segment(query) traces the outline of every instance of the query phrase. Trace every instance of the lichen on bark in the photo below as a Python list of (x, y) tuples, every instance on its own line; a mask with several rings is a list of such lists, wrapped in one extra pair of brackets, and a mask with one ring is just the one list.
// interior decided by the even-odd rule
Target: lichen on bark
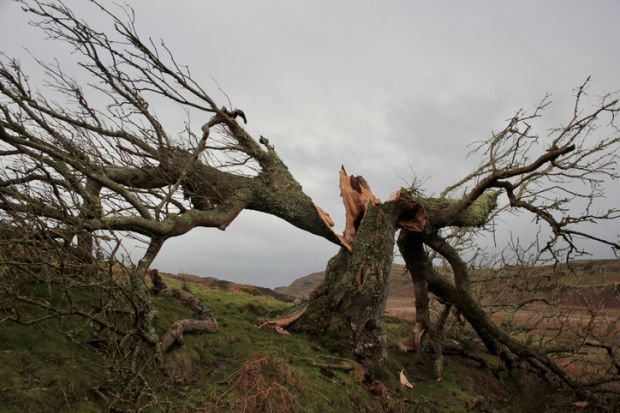
[(380, 362), (386, 359), (386, 342), (383, 318), (388, 291), (389, 277), (393, 255), (395, 226), (397, 218), (397, 207), (392, 203), (377, 205), (369, 203), (352, 245), (352, 252), (343, 247), (328, 263), (324, 281), (311, 295), (306, 313), (293, 325), (295, 330), (309, 333), (330, 349), (340, 351), (350, 349), (356, 358), (365, 361)]
[(497, 199), (500, 192), (492, 191), (488, 191), (483, 193), (469, 205), (464, 208), (459, 210), (452, 218), (447, 214), (460, 205), (464, 200), (460, 199), (422, 197), (412, 194), (405, 189), (401, 189), (401, 198), (405, 199), (414, 204), (422, 206), (428, 218), (429, 225), (435, 229), (446, 226), (467, 227), (480, 227), (488, 223), (490, 215), (497, 207)]

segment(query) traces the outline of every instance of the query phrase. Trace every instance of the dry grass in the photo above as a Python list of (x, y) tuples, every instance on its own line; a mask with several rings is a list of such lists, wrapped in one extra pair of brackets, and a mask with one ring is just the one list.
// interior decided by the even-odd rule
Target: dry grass
[(221, 411), (218, 409), (227, 408), (234, 412), (251, 413), (255, 412), (278, 413), (297, 411), (303, 411), (296, 400), (296, 395), (306, 389), (304, 382), (294, 372), (287, 362), (276, 354), (271, 355), (256, 355), (247, 360), (233, 378), (234, 382), (216, 401), (209, 411)]

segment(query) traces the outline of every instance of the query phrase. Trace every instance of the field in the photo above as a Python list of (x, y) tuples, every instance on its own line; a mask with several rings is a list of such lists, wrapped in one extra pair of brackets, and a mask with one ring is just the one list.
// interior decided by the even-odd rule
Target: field
[[(367, 382), (356, 367), (349, 368), (346, 354), (332, 354), (314, 344), (304, 335), (281, 336), (274, 331), (256, 328), (262, 321), (290, 308), (292, 304), (254, 291), (229, 291), (168, 277), (167, 282), (173, 286), (188, 289), (209, 304), (219, 319), (220, 329), (216, 334), (186, 335), (184, 345), (175, 347), (161, 359), (143, 357), (139, 378), (123, 375), (133, 360), (130, 353), (120, 360), (111, 357), (110, 351), (92, 339), (98, 330), (82, 320), (70, 317), (55, 318), (39, 325), (27, 326), (4, 322), (0, 329), (0, 411), (5, 412), (85, 412), (138, 410), (142, 411), (217, 412), (221, 411), (246, 412), (372, 412), (389, 411), (444, 412), (495, 411), (499, 412), (546, 411), (552, 407), (566, 411), (576, 408), (573, 400), (560, 394), (532, 399), (526, 403), (522, 401), (522, 392), (544, 394), (544, 385), (530, 380), (517, 380), (478, 368), (468, 360), (448, 355), (444, 380), (439, 383), (431, 378), (431, 362), (426, 356), (397, 351), (397, 342), (410, 335), (411, 323), (388, 317), (387, 324), (390, 353), (389, 362), (378, 381)], [(158, 333), (163, 334), (175, 320), (191, 316), (189, 310), (173, 300), (152, 296), (152, 304), (159, 314), (154, 323)], [(412, 390), (402, 386), (398, 379), (401, 370), (413, 384)], [(54, 294), (46, 288), (31, 292), (43, 296)], [(135, 407), (120, 403), (116, 400), (133, 400)]]
[[(611, 368), (620, 369), (620, 361), (617, 354), (610, 355), (607, 348), (599, 346), (599, 341), (617, 346), (620, 341), (620, 259), (610, 260), (592, 260), (574, 261), (568, 265), (548, 266), (522, 269), (510, 268), (499, 271), (482, 270), (477, 274), (479, 283), (478, 290), (482, 302), (490, 313), (492, 320), (526, 342), (550, 346), (574, 346), (584, 344), (575, 353), (557, 356), (558, 363), (566, 369), (575, 378), (599, 379)], [(415, 320), (415, 311), (413, 286), (403, 266), (395, 264), (392, 269), (386, 315), (410, 322)], [(305, 297), (322, 279), (322, 273), (315, 273), (297, 280), (288, 287), (276, 289), (280, 292)], [(431, 313), (436, 316), (441, 310), (442, 305), (431, 300)], [(620, 390), (620, 383), (606, 385), (616, 391)]]
[[(486, 369), (467, 358), (448, 354), (443, 381), (434, 381), (432, 374), (432, 361), (428, 354), (404, 353), (398, 344), (411, 337), (414, 316), (412, 284), (400, 266), (395, 266), (392, 275), (386, 322), (390, 355), (387, 363), (371, 380), (349, 354), (332, 354), (302, 334), (280, 335), (273, 330), (257, 328), (262, 322), (291, 310), (294, 305), (284, 288), (276, 291), (188, 275), (163, 277), (170, 286), (190, 291), (208, 304), (219, 320), (219, 330), (212, 334), (185, 335), (184, 345), (177, 345), (160, 357), (148, 345), (137, 340), (129, 346), (112, 342), (101, 328), (82, 318), (69, 315), (52, 317), (33, 324), (12, 322), (0, 316), (0, 412), (88, 412), (111, 411), (236, 412), (382, 412), (468, 412), (594, 411), (592, 404), (585, 410), (580, 402), (532, 376), (511, 376), (499, 369), (497, 359), (489, 358)], [(589, 278), (567, 274), (549, 277), (543, 292), (548, 295), (562, 282), (573, 287), (558, 295), (562, 317), (549, 317), (538, 323), (543, 308), (534, 306), (511, 313), (502, 309), (493, 314), (494, 321), (514, 326), (535, 325), (533, 337), (546, 340), (561, 329), (571, 331), (576, 340), (587, 327), (617, 335), (618, 330), (612, 322), (620, 315), (615, 281), (617, 265), (615, 261), (603, 263), (605, 270)], [(149, 300), (155, 312), (154, 327), (159, 336), (163, 335), (177, 319), (192, 318), (191, 310), (169, 297), (151, 296)], [(597, 376), (606, 356), (604, 349), (590, 348), (577, 355), (558, 358), (558, 362), (572, 374)], [(65, 294), (54, 285), (24, 285), (29, 294), (50, 303), (59, 302)], [(22, 320), (33, 320), (45, 314), (40, 308), (22, 306), (19, 311)], [(597, 324), (590, 324), (586, 302), (604, 307), (606, 314), (599, 314)], [(320, 281), (320, 273), (295, 282), (301, 292)], [(97, 301), (93, 291), (82, 290), (78, 303), (86, 308)], [(0, 295), (0, 306), (6, 315), (12, 312), (6, 296)], [(401, 371), (414, 384), (412, 389), (403, 386), (398, 379)], [(595, 411), (605, 411), (604, 405)]]

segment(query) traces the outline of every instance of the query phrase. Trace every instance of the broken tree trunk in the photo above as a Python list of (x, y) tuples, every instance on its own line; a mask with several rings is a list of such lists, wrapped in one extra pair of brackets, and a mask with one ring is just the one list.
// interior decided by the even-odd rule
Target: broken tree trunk
[(311, 295), (306, 311), (294, 326), (296, 330), (301, 330), (312, 335), (327, 347), (338, 351), (351, 349), (355, 356), (362, 361), (383, 361), (386, 357), (386, 342), (383, 321), (383, 315), (387, 299), (389, 277), (393, 257), (394, 237), (397, 216), (396, 207), (393, 203), (378, 205), (369, 203), (352, 244), (352, 251), (342, 248), (328, 263), (324, 281)]
[(387, 356), (383, 316), (387, 299), (389, 277), (393, 257), (394, 239), (399, 212), (401, 207), (399, 202), (392, 201), (383, 203), (373, 195), (367, 182), (361, 176), (349, 176), (342, 167), (340, 173), (340, 188), (346, 213), (346, 226), (343, 235), (339, 237), (343, 246), (338, 253), (328, 262), (325, 278), (320, 286), (311, 294), (306, 310), (293, 327), (310, 334), (328, 348), (339, 351), (351, 351), (361, 361), (373, 363), (383, 361)]
[[(413, 197), (407, 190), (400, 190), (384, 203), (373, 195), (368, 184), (362, 177), (348, 176), (343, 167), (340, 172), (340, 188), (346, 212), (346, 227), (343, 235), (339, 237), (343, 248), (328, 262), (325, 278), (320, 286), (311, 294), (306, 311), (293, 326), (295, 330), (307, 332), (332, 350), (351, 351), (358, 359), (372, 363), (382, 362), (387, 356), (383, 316), (387, 299), (389, 278), (393, 256), (394, 236), (397, 228), (405, 228), (410, 231), (426, 231), (432, 224), (432, 218), (436, 213), (435, 206), (443, 201)], [(478, 216), (484, 214), (486, 209), (480, 214), (472, 214), (473, 207), (465, 209), (454, 221), (463, 225), (481, 225)], [(324, 219), (326, 225), (331, 227), (331, 220)], [(441, 361), (437, 372), (441, 373)]]

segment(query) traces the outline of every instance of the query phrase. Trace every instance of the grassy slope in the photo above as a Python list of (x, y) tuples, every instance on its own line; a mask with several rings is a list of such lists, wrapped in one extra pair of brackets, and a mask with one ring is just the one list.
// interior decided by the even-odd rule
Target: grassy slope
[[(185, 344), (167, 353), (163, 362), (167, 373), (156, 376), (151, 372), (148, 377), (160, 400), (167, 400), (162, 406), (172, 411), (240, 411), (262, 400), (259, 391), (268, 392), (271, 405), (263, 405), (264, 411), (334, 412), (369, 411), (384, 411), (384, 407), (359, 382), (353, 374), (342, 371), (323, 370), (315, 364), (328, 360), (329, 354), (301, 335), (281, 336), (270, 330), (261, 330), (255, 327), (261, 321), (286, 309), (292, 305), (273, 298), (207, 288), (198, 284), (187, 284), (192, 292), (203, 298), (214, 311), (220, 322), (220, 329), (216, 334), (186, 335)], [(68, 334), (86, 326), (80, 321), (64, 319), (27, 327), (9, 323), (0, 324), (0, 412), (45, 411), (102, 411), (102, 401), (92, 389), (102, 385), (102, 352), (83, 344), (83, 333)], [(445, 379), (440, 383), (430, 378), (430, 362), (420, 356), (399, 353), (394, 349), (382, 380), (389, 390), (391, 411), (444, 412), (469, 411), (468, 406), (479, 412), (485, 406), (494, 405), (494, 411), (504, 411), (509, 392), (490, 373), (478, 370), (462, 359), (447, 357)], [(161, 335), (176, 319), (192, 317), (190, 312), (178, 303), (165, 298), (153, 297), (153, 305), (159, 312), (155, 327)], [(411, 333), (410, 326), (398, 320), (387, 320), (390, 343)], [(414, 385), (414, 389), (405, 389), (397, 382), (397, 374), (402, 368)], [(258, 377), (265, 380), (261, 387), (254, 388), (257, 378), (248, 367), (262, 366)], [(167, 279), (171, 286), (181, 287), (180, 280)]]

